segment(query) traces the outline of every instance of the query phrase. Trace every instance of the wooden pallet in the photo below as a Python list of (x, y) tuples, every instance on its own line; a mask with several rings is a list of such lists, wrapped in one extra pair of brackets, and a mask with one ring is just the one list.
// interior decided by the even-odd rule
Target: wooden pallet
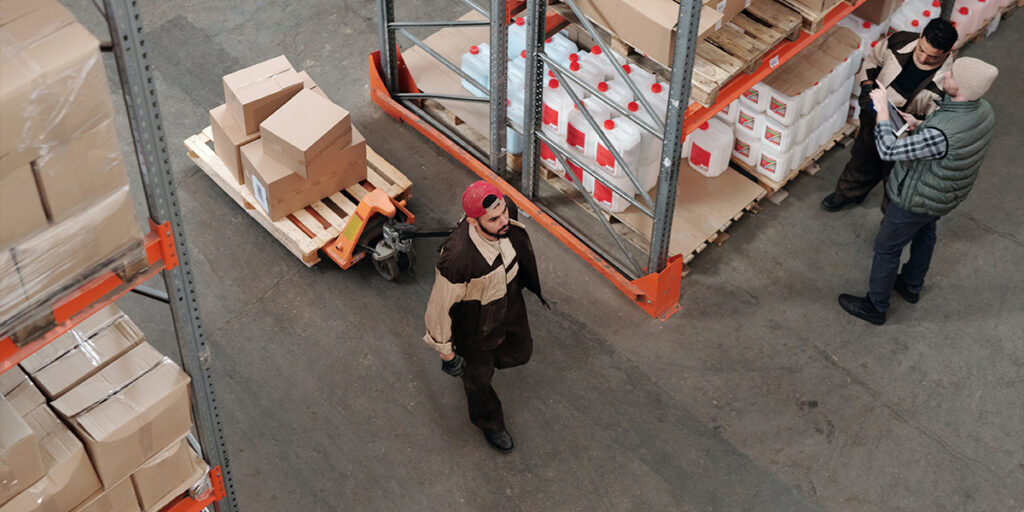
[[(802, 18), (802, 25), (803, 29), (812, 34), (818, 32), (823, 27), (826, 16), (833, 8), (841, 2), (837, 1), (828, 2), (823, 10), (820, 11), (809, 8), (798, 1), (794, 0), (777, 0), (799, 13)], [(856, 2), (852, 0), (841, 0), (852, 5)]]
[(260, 207), (249, 189), (237, 183), (234, 175), (212, 149), (212, 129), (208, 126), (200, 133), (192, 136), (184, 141), (189, 157), (223, 190), (252, 217), (291, 252), (309, 267), (320, 261), (318, 250), (337, 237), (360, 201), (371, 191), (378, 188), (385, 190), (390, 197), (399, 200), (410, 198), (411, 181), (402, 173), (374, 151), (367, 144), (367, 179), (297, 211), (278, 221), (272, 221)]
[(768, 178), (743, 162), (733, 158), (731, 164), (745, 171), (755, 179), (768, 193), (767, 199), (778, 205), (789, 195), (783, 188), (801, 173), (813, 175), (818, 172), (817, 162), (825, 153), (833, 148), (838, 143), (842, 144), (843, 140), (855, 133), (859, 125), (859, 120), (851, 119), (827, 141), (797, 166), (793, 168), (783, 180), (775, 181)]
[[(452, 112), (439, 102), (429, 99), (424, 102), (424, 109), (438, 118), (444, 119), (453, 130), (464, 139), (486, 154), (488, 151), (490, 138), (488, 134), (482, 134), (471, 125), (456, 114)], [(509, 171), (521, 172), (522, 166), (522, 155), (514, 155), (506, 153), (506, 166)]]
[(129, 282), (148, 268), (147, 257), (144, 240), (132, 243), (115, 253), (96, 265), (62, 284), (58, 288), (28, 299), (0, 324), (0, 339), (9, 335), (16, 346), (21, 346), (30, 341), (34, 340), (57, 325), (54, 315), (54, 306), (60, 301), (84, 286), (110, 273), (117, 275), (124, 282)]

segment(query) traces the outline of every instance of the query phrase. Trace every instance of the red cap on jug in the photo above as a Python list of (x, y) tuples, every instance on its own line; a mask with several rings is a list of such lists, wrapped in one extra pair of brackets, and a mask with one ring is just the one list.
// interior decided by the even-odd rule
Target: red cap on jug
[(932, 5), (932, 6), (937, 8), (941, 8), (941, 1), (939, 0), (933, 0)]
[(596, 45), (594, 45), (591, 49), (591, 53), (597, 55), (601, 55), (602, 53), (600, 46)]
[(521, 26), (525, 24), (525, 19), (522, 17), (518, 17), (516, 18), (515, 19), (515, 24)]
[(548, 72), (548, 76), (554, 78), (555, 76), (553, 70), (549, 70)]
[(607, 92), (609, 88), (608, 84), (607, 83), (602, 81), (598, 84), (597, 89), (601, 92)]
[(879, 41), (876, 40), (876, 41), (871, 42), (870, 46), (873, 48), (877, 45)]
[(553, 38), (550, 37), (545, 40), (546, 43), (551, 43), (553, 39)]
[(579, 57), (578, 53), (572, 53), (568, 56), (568, 60), (571, 62), (577, 62), (579, 61)]
[(470, 54), (474, 55), (479, 54), (480, 50), (478, 46), (474, 45), (471, 45), (469, 49)]
[(709, 128), (709, 123), (707, 122), (703, 122), (699, 127), (700, 130), (708, 130)]
[(969, 13), (969, 9), (966, 7), (962, 7), (959, 9), (959, 13), (963, 15), (968, 15)]
[(627, 74), (631, 73), (631, 68), (629, 64), (624, 64), (623, 66), (622, 64), (622, 68)]
[(559, 84), (559, 83), (557, 79), (553, 79), (549, 80), (548, 85), (551, 88), (558, 88)]
[(651, 85), (651, 91), (656, 94), (661, 92), (662, 88), (661, 84), (657, 83), (655, 83)]
[(631, 112), (636, 112), (640, 109), (639, 108), (638, 104), (634, 101), (632, 101), (627, 104), (627, 109)]
[(520, 54), (520, 57), (525, 59), (526, 57), (526, 51), (524, 50), (522, 50)]
[(929, 18), (931, 17), (931, 13), (929, 9), (928, 11), (927, 9), (923, 11), (922, 14), (924, 17)]
[[(912, 20), (910, 24), (914, 27), (918, 27), (920, 23), (919, 22), (919, 21), (915, 19), (913, 20)], [(979, 1), (983, 1), (985, 0), (981, 0)]]
[(610, 130), (615, 128), (615, 123), (613, 120), (609, 119), (604, 121), (603, 125), (605, 129)]
[(866, 21), (864, 22), (863, 22), (862, 26), (864, 29), (868, 29), (871, 28), (871, 23)]
[(571, 62), (570, 66), (570, 70), (576, 72), (574, 71), (579, 71), (581, 67), (579, 63), (580, 62)]

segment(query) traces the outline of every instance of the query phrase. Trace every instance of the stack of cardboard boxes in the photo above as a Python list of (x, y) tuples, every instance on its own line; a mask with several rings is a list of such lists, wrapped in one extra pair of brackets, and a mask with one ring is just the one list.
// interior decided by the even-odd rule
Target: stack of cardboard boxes
[(297, 73), (283, 55), (224, 76), (223, 81), (226, 103), (209, 111), (215, 151), (238, 182), (250, 191), (261, 209), (274, 221), (365, 179), (366, 175), (366, 141), (352, 125), (347, 111), (329, 100), (305, 72)]
[(114, 306), (109, 306), (23, 361), (21, 365), (0, 375), (0, 502), (0, 512), (53, 511), (96, 512), (156, 511), (203, 479), (209, 469), (184, 439), (192, 426), (188, 387), (190, 379), (181, 369), (150, 346), (137, 326)]
[(114, 125), (112, 101), (97, 41), (65, 8), (53, 0), (4, 0), (0, 14), (0, 335), (16, 328), (17, 316), (58, 294), (141, 243), (142, 239)]

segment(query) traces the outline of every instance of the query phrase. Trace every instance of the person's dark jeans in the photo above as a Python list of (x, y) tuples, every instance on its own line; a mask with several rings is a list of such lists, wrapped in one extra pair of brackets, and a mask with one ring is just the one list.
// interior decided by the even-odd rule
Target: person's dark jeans
[(919, 293), (923, 286), (925, 276), (928, 271), (936, 242), (936, 223), (939, 217), (908, 212), (891, 202), (887, 209), (881, 226), (875, 240), (874, 255), (870, 277), (868, 297), (876, 309), (884, 312), (890, 307), (889, 299), (898, 273), (901, 254), (903, 249), (907, 244), (911, 244), (911, 256), (902, 269), (902, 275), (910, 292)]

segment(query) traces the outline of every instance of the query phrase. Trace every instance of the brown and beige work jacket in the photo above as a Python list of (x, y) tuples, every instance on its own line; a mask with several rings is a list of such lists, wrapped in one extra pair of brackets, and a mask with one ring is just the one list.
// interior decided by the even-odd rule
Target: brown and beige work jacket
[(937, 109), (937, 101), (941, 99), (943, 94), (941, 84), (944, 73), (950, 69), (956, 54), (950, 54), (939, 68), (935, 72), (931, 79), (921, 84), (909, 98), (903, 96), (890, 85), (896, 79), (913, 57), (913, 53), (921, 34), (910, 32), (896, 32), (886, 39), (877, 43), (865, 57), (857, 78), (859, 83), (873, 79), (878, 85), (886, 87), (890, 101), (898, 108), (921, 119)]

